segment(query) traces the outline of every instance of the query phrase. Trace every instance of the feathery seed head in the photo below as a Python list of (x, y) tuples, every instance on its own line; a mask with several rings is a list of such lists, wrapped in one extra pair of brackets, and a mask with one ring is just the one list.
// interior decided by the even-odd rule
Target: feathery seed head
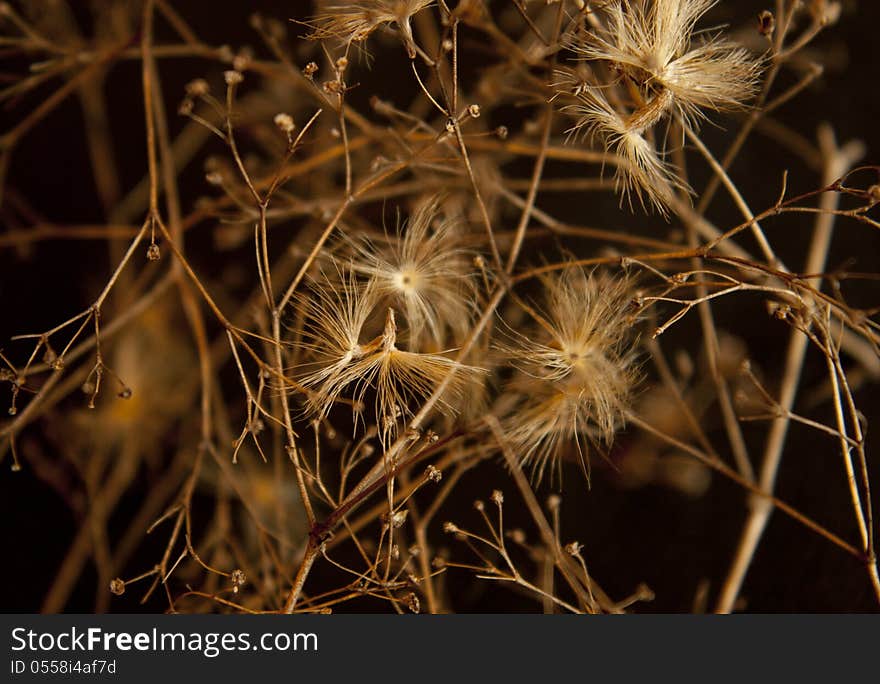
[(608, 63), (621, 76), (632, 98), (632, 102), (611, 104), (600, 86), (588, 82), (590, 75), (564, 68), (557, 71), (555, 86), (560, 94), (571, 96), (577, 101), (562, 108), (578, 117), (572, 132), (587, 132), (599, 136), (618, 158), (616, 179), (623, 198), (636, 194), (644, 207), (647, 203), (664, 213), (676, 190), (690, 191), (666, 163), (648, 133), (671, 113), (680, 117), (691, 127), (707, 115), (704, 110), (728, 110), (741, 108), (754, 95), (761, 70), (761, 60), (754, 58), (748, 51), (717, 35), (695, 36), (695, 24), (718, 0), (646, 0), (639, 2), (612, 1), (603, 8), (605, 21), (600, 27), (571, 43), (569, 47), (584, 59)]
[(357, 283), (355, 272), (350, 268), (344, 268), (334, 261), (338, 277), (332, 280), (326, 277), (314, 284), (302, 302), (306, 318), (302, 346), (311, 356), (301, 367), (300, 383), (312, 392), (305, 410), (310, 414), (323, 419), (345, 390), (351, 389), (353, 401), (361, 405), (368, 390), (375, 391), (375, 417), (383, 446), (396, 434), (402, 420), (413, 415), (414, 405), (426, 399), (451, 375), (445, 391), (436, 404), (441, 413), (454, 414), (471, 386), (479, 383), (484, 372), (478, 368), (462, 365), (443, 355), (412, 352), (399, 348), (397, 319), (394, 308), (386, 308), (384, 328), (371, 339), (366, 339), (379, 310), (380, 292), (377, 279), (371, 277), (365, 284)]
[(410, 23), (411, 17), (432, 4), (434, 0), (356, 0), (348, 3), (341, 3), (332, 1), (322, 5), (321, 11), (312, 22), (313, 31), (308, 37), (314, 40), (336, 38), (347, 45), (353, 42), (363, 42), (379, 27), (393, 23), (397, 25), (410, 58), (414, 58), (416, 53)]
[(744, 49), (717, 35), (695, 37), (695, 24), (718, 0), (648, 0), (635, 3), (613, 2), (606, 7), (606, 24), (604, 29), (590, 34), (587, 39), (572, 46), (574, 50), (585, 58), (610, 62), (620, 69), (632, 83), (640, 88), (645, 99), (650, 100), (652, 94), (666, 89), (673, 95), (667, 104), (692, 121), (703, 116), (702, 109), (722, 110), (740, 108), (754, 93), (762, 64)]
[(407, 325), (409, 348), (415, 351), (430, 346), (432, 351), (445, 349), (451, 338), (460, 340), (468, 331), (473, 312), (472, 256), (464, 248), (451, 220), (446, 219), (433, 229), (439, 210), (440, 199), (435, 196), (415, 212), (405, 229), (394, 236), (389, 246), (383, 249), (364, 239), (350, 241), (354, 251), (352, 269), (373, 281), (378, 293), (400, 309)]
[(545, 278), (545, 311), (528, 311), (539, 325), (539, 333), (531, 338), (514, 332), (514, 346), (505, 350), (520, 371), (511, 388), (521, 393), (521, 400), (506, 422), (505, 434), (523, 464), (530, 463), (535, 476), (540, 479), (547, 464), (557, 460), (563, 446), (574, 441), (586, 470), (587, 443), (608, 445), (622, 422), (629, 397), (637, 378), (631, 332), (634, 316), (631, 310), (632, 285), (629, 279), (585, 272), (582, 268), (571, 267)]
[[(647, 127), (645, 111), (639, 119), (638, 113), (627, 117), (616, 111), (598, 88), (578, 92), (576, 104), (568, 105), (563, 109), (578, 116), (578, 121), (569, 131), (575, 135), (583, 134), (595, 136), (604, 141), (605, 149), (613, 152), (617, 158), (615, 180), (618, 193), (632, 205), (632, 195), (636, 196), (643, 207), (647, 205), (655, 207), (664, 215), (672, 194), (676, 189), (690, 192), (690, 188), (679, 178), (665, 162), (652, 143), (643, 134)], [(662, 96), (657, 96), (661, 100), (653, 110), (662, 107)], [(649, 114), (652, 110), (645, 107)]]

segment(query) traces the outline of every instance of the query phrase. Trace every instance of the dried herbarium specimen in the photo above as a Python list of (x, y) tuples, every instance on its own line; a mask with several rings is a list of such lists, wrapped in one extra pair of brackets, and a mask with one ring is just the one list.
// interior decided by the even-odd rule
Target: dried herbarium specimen
[(0, 388), (8, 399), (0, 429), (0, 488), (9, 610), (223, 612), (464, 611), (635, 612), (652, 599), (658, 611), (856, 611), (880, 606), (871, 422), (877, 418), (880, 374), (878, 90), (870, 87), (880, 50), (859, 28), (880, 23), (880, 4), (866, 0), (535, 0), (320, 0), (313, 3), (21, 0), (0, 3), (3, 126), (0, 135)]

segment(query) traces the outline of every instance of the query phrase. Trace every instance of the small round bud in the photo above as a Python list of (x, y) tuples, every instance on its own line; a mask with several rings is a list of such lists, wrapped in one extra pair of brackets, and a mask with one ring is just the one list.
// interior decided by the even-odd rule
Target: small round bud
[(758, 16), (758, 32), (762, 35), (768, 38), (772, 36), (775, 30), (776, 21), (773, 13), (768, 10), (763, 10)]
[(155, 243), (151, 243), (147, 250), (146, 256), (149, 261), (158, 261), (161, 256), (161, 252), (159, 246)]
[(579, 555), (583, 547), (581, 543), (577, 541), (573, 541), (566, 545), (563, 549), (570, 555), (575, 556)]
[(279, 113), (274, 118), (275, 125), (284, 133), (289, 136), (293, 131), (295, 127), (295, 123), (292, 117), (286, 113)]
[(224, 79), (225, 83), (229, 86), (233, 86), (238, 84), (243, 81), (243, 76), (241, 72), (233, 69), (234, 70), (228, 70), (224, 72)]
[(204, 79), (198, 78), (200, 79), (195, 79), (186, 84), (185, 89), (187, 95), (194, 98), (203, 96), (208, 94), (210, 89), (208, 82)]
[(246, 71), (251, 60), (251, 56), (246, 54), (239, 54), (234, 57), (232, 64), (235, 71), (240, 72)]
[(119, 596), (123, 595), (125, 591), (125, 582), (120, 578), (116, 578), (110, 581), (109, 588), (114, 595)]
[(429, 465), (426, 469), (425, 476), (428, 481), (435, 483), (439, 482), (442, 478), (442, 472), (433, 465)]

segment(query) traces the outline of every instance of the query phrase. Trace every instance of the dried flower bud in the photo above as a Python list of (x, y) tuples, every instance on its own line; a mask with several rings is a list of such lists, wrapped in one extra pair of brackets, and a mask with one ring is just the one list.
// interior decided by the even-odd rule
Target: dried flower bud
[(760, 34), (769, 38), (772, 36), (775, 30), (776, 22), (774, 14), (768, 10), (763, 10), (758, 16), (758, 30)]
[(240, 53), (234, 57), (232, 63), (234, 71), (241, 72), (247, 70), (252, 58), (249, 54)]
[(204, 79), (198, 78), (200, 79), (195, 79), (186, 84), (185, 91), (188, 96), (194, 98), (200, 97), (208, 94), (210, 90), (208, 82)]
[(278, 128), (289, 137), (295, 128), (295, 123), (292, 117), (286, 113), (280, 113), (275, 116), (273, 121)]
[(224, 79), (225, 83), (229, 86), (233, 86), (238, 84), (243, 81), (243, 76), (241, 72), (236, 70), (228, 70), (224, 72)]
[(579, 555), (583, 547), (581, 543), (577, 541), (573, 541), (566, 545), (565, 544), (564, 550), (569, 554), (573, 556)]
[(426, 469), (425, 474), (426, 479), (434, 483), (440, 482), (442, 478), (442, 472), (433, 465), (429, 465)]
[(120, 578), (115, 578), (110, 582), (109, 587), (110, 591), (115, 595), (120, 596), (124, 594), (125, 590), (125, 582)]

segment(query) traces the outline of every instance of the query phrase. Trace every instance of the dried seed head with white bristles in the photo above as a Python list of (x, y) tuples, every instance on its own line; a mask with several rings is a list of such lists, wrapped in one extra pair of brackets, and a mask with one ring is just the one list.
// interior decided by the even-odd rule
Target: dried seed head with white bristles
[[(615, 110), (598, 89), (581, 90), (576, 95), (577, 103), (565, 106), (564, 110), (578, 116), (578, 122), (568, 131), (576, 136), (583, 134), (594, 136), (602, 140), (606, 149), (615, 153), (615, 183), (622, 200), (628, 200), (632, 209), (632, 195), (636, 196), (643, 207), (652, 206), (664, 215), (675, 190), (691, 192), (690, 188), (675, 174), (658, 152), (654, 144), (645, 135), (646, 126), (633, 116), (624, 115)], [(659, 96), (653, 112), (663, 106), (662, 100)]]
[(311, 23), (313, 30), (309, 37), (314, 40), (335, 38), (346, 44), (365, 41), (369, 35), (382, 26), (392, 24), (397, 26), (410, 58), (414, 58), (417, 53), (410, 23), (412, 16), (431, 5), (434, 0), (355, 0), (351, 2), (343, 3), (332, 0), (321, 5), (319, 13)]
[(396, 315), (393, 308), (385, 309), (385, 323), (381, 333), (368, 340), (363, 339), (379, 311), (379, 289), (375, 278), (364, 284), (358, 283), (353, 270), (341, 268), (337, 263), (337, 279), (323, 278), (302, 299), (305, 321), (301, 346), (308, 351), (310, 359), (301, 365), (302, 374), (297, 380), (310, 391), (306, 413), (323, 419), (343, 392), (350, 388), (355, 405), (363, 405), (367, 391), (375, 391), (375, 417), (383, 446), (398, 432), (401, 421), (413, 415), (414, 408), (429, 397), (450, 375), (450, 379), (435, 405), (442, 413), (454, 414), (470, 390), (481, 383), (484, 372), (478, 368), (461, 364), (443, 355), (412, 352), (398, 348)]
[(671, 96), (666, 104), (691, 121), (705, 116), (704, 109), (719, 111), (743, 108), (755, 92), (761, 70), (761, 61), (744, 48), (718, 35), (696, 34), (695, 25), (718, 0), (646, 0), (642, 2), (623, 2), (617, 0), (604, 7), (604, 28), (591, 33), (571, 47), (583, 58), (610, 62), (634, 85), (638, 87), (644, 100), (650, 102), (658, 92), (667, 91)]
[(656, 149), (651, 132), (662, 121), (673, 114), (693, 128), (708, 110), (718, 111), (744, 108), (756, 91), (763, 63), (745, 49), (717, 35), (702, 34), (696, 37), (695, 24), (718, 0), (646, 0), (635, 2), (612, 1), (603, 6), (602, 19), (598, 27), (568, 44), (583, 59), (607, 63), (619, 75), (623, 93), (616, 98), (606, 95), (607, 84), (587, 83), (575, 79), (572, 69), (563, 68), (557, 71), (555, 87), (560, 95), (574, 96), (576, 103), (562, 107), (579, 118), (572, 131), (593, 133), (604, 139), (606, 148), (613, 149), (617, 156), (617, 180), (625, 197), (633, 193), (664, 213), (676, 190), (688, 190)]
[(539, 332), (530, 337), (513, 332), (513, 345), (504, 349), (519, 372), (510, 387), (522, 397), (505, 421), (505, 437), (522, 464), (529, 464), (535, 477), (540, 479), (548, 463), (559, 465), (558, 458), (564, 445), (574, 444), (584, 467), (588, 472), (588, 444), (608, 446), (623, 421), (629, 398), (638, 378), (636, 369), (632, 328), (634, 321), (632, 284), (628, 278), (588, 273), (577, 266), (543, 278), (546, 299), (543, 313), (529, 308), (529, 313), (538, 325)]
[(441, 199), (433, 197), (415, 212), (403, 230), (393, 237), (385, 249), (365, 239), (350, 240), (354, 253), (351, 268), (372, 280), (378, 293), (401, 311), (407, 327), (409, 348), (415, 351), (440, 351), (467, 335), (473, 317), (474, 285), (472, 276), (473, 256), (463, 247), (461, 237), (456, 233), (453, 221), (448, 218), (437, 222)]
[(358, 378), (352, 371), (353, 364), (364, 356), (365, 352), (361, 344), (368, 323), (373, 315), (378, 299), (374, 283), (367, 283), (365, 287), (358, 283), (354, 273), (333, 262), (336, 272), (332, 278), (323, 273), (312, 285), (307, 293), (297, 298), (302, 311), (304, 324), (300, 346), (307, 352), (309, 360), (300, 367), (304, 372), (299, 382), (307, 388), (316, 388), (307, 401), (308, 413), (323, 419), (344, 389)]

